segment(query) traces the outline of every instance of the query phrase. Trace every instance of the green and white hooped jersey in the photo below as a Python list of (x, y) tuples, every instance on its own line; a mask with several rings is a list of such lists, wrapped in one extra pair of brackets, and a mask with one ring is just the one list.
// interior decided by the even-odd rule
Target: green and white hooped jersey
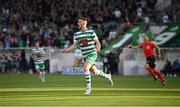
[(85, 58), (89, 55), (93, 54), (97, 54), (95, 44), (95, 39), (98, 39), (96, 33), (95, 34), (94, 30), (92, 30), (86, 29), (88, 30), (76, 32), (74, 38), (74, 42), (79, 43), (80, 48), (83, 58)]
[(33, 48), (32, 51), (32, 55), (35, 63), (44, 63), (45, 58), (44, 53), (45, 55), (45, 50), (42, 48)]

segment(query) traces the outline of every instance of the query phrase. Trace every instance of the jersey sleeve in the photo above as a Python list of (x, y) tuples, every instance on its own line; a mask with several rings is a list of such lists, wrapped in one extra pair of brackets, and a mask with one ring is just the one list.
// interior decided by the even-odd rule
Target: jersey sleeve
[(74, 34), (73, 38), (73, 42), (77, 43), (76, 34)]
[(31, 56), (33, 59), (34, 61), (35, 57), (34, 48), (33, 50), (32, 48), (31, 52)]
[(42, 48), (42, 54), (45, 55), (46, 53), (45, 54), (45, 50), (46, 49)]
[(143, 48), (143, 44), (139, 44), (138, 48)]
[(155, 42), (151, 42), (152, 47), (155, 48), (157, 47), (157, 44)]
[(94, 34), (92, 34), (94, 38), (94, 40), (98, 40), (98, 38), (94, 30), (93, 33)]

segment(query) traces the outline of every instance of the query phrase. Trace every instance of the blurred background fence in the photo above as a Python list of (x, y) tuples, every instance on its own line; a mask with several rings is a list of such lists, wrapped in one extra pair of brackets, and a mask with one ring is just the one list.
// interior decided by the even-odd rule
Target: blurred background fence
[[(113, 55), (115, 54), (110, 53), (109, 58), (105, 61), (104, 57), (100, 57), (97, 61), (96, 65), (105, 72), (114, 74), (127, 76), (130, 75), (148, 75), (148, 72), (145, 70), (144, 65), (146, 62), (146, 60), (143, 53), (143, 50), (139, 49), (125, 48), (123, 48), (120, 54), (118, 59)], [(81, 55), (79, 50), (77, 50), (72, 53), (60, 53), (59, 49), (55, 48), (45, 48), (46, 54), (45, 63), (46, 67), (46, 71), (50, 73), (56, 73), (58, 72), (64, 74), (74, 74), (79, 75), (83, 74), (82, 64), (83, 59), (82, 61)], [(33, 61), (31, 57), (31, 49), (33, 48), (11, 48), (7, 49), (0, 49), (1, 53), (0, 54), (0, 72), (3, 73), (34, 73), (34, 65)], [(161, 48), (162, 58), (156, 61), (157, 68), (161, 70), (165, 75), (169, 75), (173, 76), (175, 75), (179, 75), (180, 71), (180, 62), (179, 64), (180, 56), (180, 48)]]

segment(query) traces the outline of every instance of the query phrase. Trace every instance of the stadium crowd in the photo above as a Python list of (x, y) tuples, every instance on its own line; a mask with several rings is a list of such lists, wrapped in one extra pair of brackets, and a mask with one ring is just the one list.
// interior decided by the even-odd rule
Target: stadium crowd
[[(150, 24), (156, 23), (157, 19), (157, 12), (159, 12), (155, 10), (155, 5), (157, 2), (157, 0), (17, 0), (1, 0), (0, 3), (0, 48), (10, 48), (33, 47), (34, 42), (37, 40), (41, 41), (41, 46), (46, 47), (56, 47), (60, 48), (67, 47), (71, 45), (73, 41), (73, 33), (78, 30), (76, 23), (76, 19), (80, 16), (87, 16), (90, 24), (89, 27), (95, 30), (103, 47), (107, 46), (109, 42), (113, 39), (118, 35), (122, 34), (130, 27), (135, 23), (143, 23)], [(105, 62), (107, 66), (107, 72), (111, 72), (112, 74), (116, 73), (112, 71), (117, 71), (117, 65), (118, 61), (111, 60), (116, 56), (113, 52), (106, 56), (109, 62)], [(0, 58), (1, 66), (1, 72), (8, 70), (9, 63), (7, 63), (7, 58), (2, 54)], [(12, 55), (12, 59), (11, 64), (13, 68), (18, 67), (16, 62), (18, 61), (16, 57)], [(169, 21), (169, 17), (167, 13), (162, 16), (163, 23), (167, 23)], [(32, 65), (30, 60), (29, 66), (33, 66)], [(21, 62), (23, 65), (26, 61)], [(32, 67), (25, 67), (30, 68)]]
[[(103, 46), (110, 40), (112, 39), (110, 32), (114, 29), (115, 34), (123, 33), (132, 23), (137, 22), (143, 22), (147, 23), (156, 21), (156, 12), (154, 11), (154, 7), (157, 1), (158, 0), (132, 0), (134, 1), (128, 0), (17, 0), (19, 1), (13, 0), (2, 0), (0, 3), (1, 6), (0, 11), (0, 48), (21, 47), (32, 47), (35, 40), (40, 40), (42, 46), (49, 47), (56, 46), (60, 48), (65, 46), (69, 46), (73, 40), (73, 32), (77, 30), (76, 24), (76, 20), (78, 16), (88, 16), (91, 25), (88, 25), (94, 28), (97, 33)], [(113, 22), (114, 23), (116, 29), (113, 28)]]

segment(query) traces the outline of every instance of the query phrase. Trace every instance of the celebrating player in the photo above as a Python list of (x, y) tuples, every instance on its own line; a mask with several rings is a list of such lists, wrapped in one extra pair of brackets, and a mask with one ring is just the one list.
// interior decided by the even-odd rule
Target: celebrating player
[(154, 49), (157, 48), (158, 52), (158, 60), (161, 56), (160, 49), (154, 42), (149, 41), (149, 37), (146, 35), (144, 35), (143, 38), (144, 39), (144, 43), (143, 43), (138, 46), (132, 46), (135, 48), (142, 48), (144, 52), (144, 54), (146, 58), (147, 64), (146, 62), (145, 67), (149, 72), (150, 73), (151, 73), (154, 78), (155, 81), (158, 77), (159, 77), (163, 86), (166, 84), (166, 81), (158, 69), (154, 68), (156, 67), (155, 62)]
[(110, 83), (111, 87), (113, 84), (113, 83), (112, 79), (111, 74), (106, 74), (102, 71), (97, 69), (95, 65), (95, 62), (97, 58), (97, 52), (101, 52), (100, 51), (101, 46), (97, 36), (94, 30), (89, 30), (87, 27), (87, 18), (83, 17), (80, 17), (77, 23), (80, 30), (81, 31), (76, 32), (74, 37), (74, 41), (72, 45), (68, 48), (63, 49), (59, 49), (63, 52), (68, 52), (72, 50), (76, 49), (78, 43), (80, 44), (80, 48), (84, 61), (83, 67), (87, 84), (86, 86), (86, 90), (84, 94), (86, 94), (87, 95), (91, 93), (91, 78), (90, 69), (95, 75), (99, 75), (106, 78)]
[(39, 74), (42, 81), (43, 82), (45, 82), (45, 66), (44, 62), (45, 56), (45, 50), (44, 49), (40, 47), (40, 45), (38, 41), (36, 41), (35, 44), (35, 48), (32, 49), (32, 55), (34, 62), (35, 65), (35, 69)]

